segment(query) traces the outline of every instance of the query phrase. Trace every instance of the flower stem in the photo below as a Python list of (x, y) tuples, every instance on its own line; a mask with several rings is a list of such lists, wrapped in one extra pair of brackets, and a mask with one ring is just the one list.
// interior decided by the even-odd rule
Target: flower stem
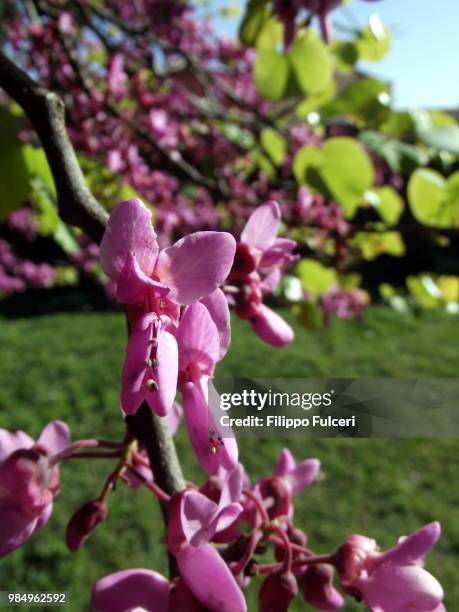
[(269, 517), (260, 499), (254, 494), (248, 490), (243, 490), (242, 493), (252, 501), (261, 517), (265, 525), (269, 525), (270, 521)]

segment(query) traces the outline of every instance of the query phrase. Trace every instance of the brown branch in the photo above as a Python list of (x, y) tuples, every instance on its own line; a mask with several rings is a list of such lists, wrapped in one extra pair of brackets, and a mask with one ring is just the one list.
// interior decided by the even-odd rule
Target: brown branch
[(81, 228), (96, 242), (100, 242), (108, 215), (98, 203), (86, 185), (73, 148), (69, 140), (65, 127), (65, 105), (58, 95), (43, 88), (33, 80), (0, 51), (0, 85), (9, 96), (21, 106), (37, 133), (47, 157), (55, 183), (60, 216), (67, 223)]
[[(99, 244), (103, 234), (108, 215), (91, 193), (86, 184), (74, 150), (66, 132), (65, 121), (65, 106), (63, 100), (55, 93), (49, 91), (37, 83), (0, 51), (0, 86), (24, 111), (39, 137), (52, 171), (57, 193), (59, 213), (64, 221), (79, 228)], [(144, 404), (135, 416), (127, 418), (127, 426), (145, 447), (158, 485), (170, 494), (184, 488), (185, 484), (173, 441), (168, 431), (166, 419), (153, 415), (149, 408)]]

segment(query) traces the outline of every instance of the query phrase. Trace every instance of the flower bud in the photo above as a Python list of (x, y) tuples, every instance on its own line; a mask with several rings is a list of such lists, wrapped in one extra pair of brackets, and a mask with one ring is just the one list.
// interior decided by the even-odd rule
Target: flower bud
[(183, 580), (179, 579), (171, 589), (170, 594), (167, 612), (181, 612), (185, 610), (188, 612), (205, 612), (206, 609), (198, 602), (192, 594)]
[(333, 588), (333, 567), (325, 564), (319, 564), (308, 567), (300, 580), (305, 601), (315, 609), (331, 611), (342, 607), (344, 603), (343, 599), (339, 593)]
[(260, 612), (286, 612), (291, 602), (298, 593), (298, 588), (295, 576), (290, 572), (286, 573), (282, 572), (276, 572), (268, 575), (265, 579), (261, 587), (259, 595), (259, 606)]
[(103, 522), (106, 518), (108, 513), (108, 509), (105, 501), (94, 500), (87, 503), (80, 507), (71, 518), (68, 524), (66, 532), (66, 542), (69, 549), (74, 552), (78, 550), (83, 544), (89, 535), (99, 523)]
[(284, 479), (274, 476), (260, 482), (259, 485), (260, 493), (264, 501), (264, 505), (268, 513), (270, 519), (272, 519), (283, 516), (288, 516), (291, 505), (291, 493), (289, 488)]
[(340, 576), (343, 587), (354, 582), (359, 577), (366, 560), (368, 556), (377, 552), (377, 545), (375, 541), (364, 536), (354, 534), (348, 538), (345, 542), (338, 550), (336, 554), (336, 562), (335, 566)]
[(239, 279), (249, 275), (251, 273), (256, 269), (257, 263), (252, 247), (245, 243), (239, 242), (237, 246), (233, 266), (230, 275), (230, 280)]
[(59, 491), (59, 471), (57, 467), (50, 464), (46, 449), (37, 444), (28, 449), (19, 449), (12, 453), (2, 464), (0, 468), (0, 486), (4, 497), (9, 497), (22, 511), (27, 516), (34, 517), (40, 515), (48, 505), (52, 503), (54, 497)]

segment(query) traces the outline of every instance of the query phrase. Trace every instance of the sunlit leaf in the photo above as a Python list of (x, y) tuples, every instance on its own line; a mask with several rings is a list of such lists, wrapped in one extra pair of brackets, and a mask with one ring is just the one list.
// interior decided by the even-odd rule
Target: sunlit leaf
[(338, 279), (336, 271), (332, 268), (328, 268), (316, 260), (310, 259), (303, 259), (297, 266), (297, 272), (304, 290), (319, 295), (327, 292), (332, 287), (338, 285)]
[(356, 40), (356, 45), (358, 53), (360, 59), (368, 61), (379, 61), (386, 55), (390, 48), (391, 42), (391, 38), (389, 30), (383, 24), (378, 15), (372, 15), (369, 20), (368, 24), (359, 34)]
[(372, 260), (382, 255), (389, 255), (399, 257), (405, 255), (405, 246), (402, 238), (399, 232), (393, 231), (385, 232), (360, 232), (356, 233), (352, 241), (353, 246), (357, 247), (361, 252), (364, 259), (368, 260)]
[(269, 50), (263, 49), (258, 51), (254, 69), (254, 78), (257, 89), (261, 96), (269, 100), (275, 101), (283, 99), (288, 83), (290, 69), (287, 57), (276, 50)]
[(284, 137), (277, 131), (271, 128), (264, 128), (261, 133), (261, 144), (275, 165), (280, 166), (284, 162), (287, 150), (287, 143)]
[(459, 172), (455, 173), (446, 180), (436, 171), (429, 169), (418, 169), (411, 177), (408, 186), (408, 197), (412, 213), (419, 222), (433, 227), (446, 228), (459, 226)]
[(404, 208), (404, 202), (400, 195), (390, 186), (383, 186), (385, 187), (373, 188), (373, 190), (378, 199), (375, 209), (384, 222), (389, 225), (395, 225), (399, 220)]
[(327, 47), (313, 30), (310, 30), (297, 36), (288, 54), (291, 65), (297, 80), (302, 90), (307, 96), (322, 91), (327, 85), (332, 78), (333, 67), (333, 63), (329, 49)]

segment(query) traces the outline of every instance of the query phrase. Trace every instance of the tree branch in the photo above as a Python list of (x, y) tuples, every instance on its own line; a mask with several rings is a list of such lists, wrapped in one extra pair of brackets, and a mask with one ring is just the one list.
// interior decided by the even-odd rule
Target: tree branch
[[(55, 93), (49, 91), (37, 83), (0, 51), (0, 86), (24, 111), (39, 137), (52, 171), (57, 193), (59, 213), (64, 221), (79, 228), (99, 244), (103, 234), (108, 215), (91, 193), (86, 184), (74, 150), (66, 132), (65, 121), (65, 106), (63, 100)], [(126, 419), (130, 430), (146, 448), (156, 481), (169, 495), (184, 488), (184, 480), (173, 441), (168, 431), (166, 419), (158, 417), (144, 404), (135, 416)]]
[(43, 88), (33, 80), (0, 51), (0, 85), (8, 95), (22, 107), (38, 135), (48, 160), (56, 187), (59, 212), (61, 217), (66, 223), (79, 227), (95, 241), (100, 242), (108, 216), (106, 212), (98, 203), (86, 185), (73, 148), (69, 140), (65, 127), (65, 105), (58, 95)]

